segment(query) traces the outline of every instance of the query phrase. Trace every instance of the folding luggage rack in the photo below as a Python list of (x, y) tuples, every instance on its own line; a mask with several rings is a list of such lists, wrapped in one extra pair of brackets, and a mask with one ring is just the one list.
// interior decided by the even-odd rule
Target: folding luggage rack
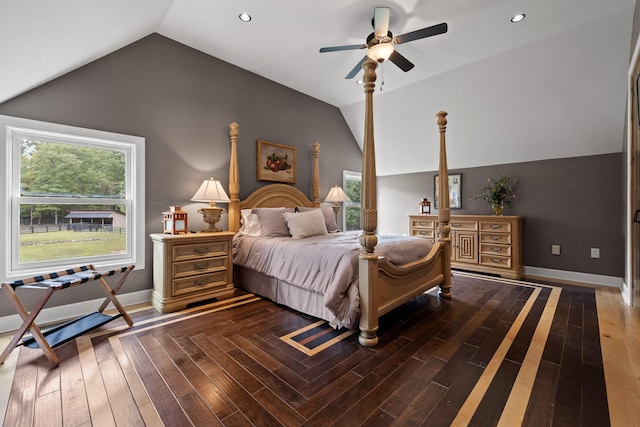
[[(33, 348), (40, 347), (48, 358), (57, 366), (60, 362), (58, 357), (53, 349), (83, 334), (122, 316), (128, 325), (132, 326), (133, 322), (124, 308), (115, 296), (119, 291), (133, 269), (134, 265), (127, 266), (112, 270), (102, 272), (98, 271), (90, 264), (61, 271), (3, 283), (0, 287), (5, 293), (23, 321), (22, 325), (16, 332), (0, 357), (0, 364), (4, 362), (11, 352), (20, 344)], [(92, 281), (98, 281), (106, 294), (106, 298), (97, 311), (76, 319), (69, 321), (49, 330), (42, 332), (35, 322), (36, 318), (54, 292)], [(30, 312), (24, 305), (16, 292), (17, 289), (31, 289), (40, 290), (45, 292)], [(122, 273), (122, 276), (112, 289), (104, 278)], [(109, 316), (102, 313), (111, 302), (119, 312), (115, 316)], [(31, 333), (32, 337), (25, 338), (19, 343), (28, 329)]]

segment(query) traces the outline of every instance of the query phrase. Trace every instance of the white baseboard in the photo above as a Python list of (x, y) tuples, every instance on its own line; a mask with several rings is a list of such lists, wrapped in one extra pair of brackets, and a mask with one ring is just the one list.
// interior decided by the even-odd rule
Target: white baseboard
[(577, 272), (550, 269), (544, 268), (525, 266), (525, 276), (532, 276), (567, 282), (572, 282), (578, 284), (582, 283), (585, 284), (615, 287), (619, 289), (622, 289), (624, 282), (622, 277), (616, 277)]
[[(44, 324), (79, 317), (97, 310), (104, 300), (104, 298), (97, 299), (48, 308), (43, 309), (37, 317), (36, 324)], [(135, 292), (122, 294), (118, 294), (118, 299), (124, 307), (143, 303), (150, 303), (152, 289), (150, 289)], [(3, 333), (17, 330), (22, 324), (22, 320), (18, 314), (0, 317), (0, 333)], [(109, 309), (114, 307), (110, 304)]]

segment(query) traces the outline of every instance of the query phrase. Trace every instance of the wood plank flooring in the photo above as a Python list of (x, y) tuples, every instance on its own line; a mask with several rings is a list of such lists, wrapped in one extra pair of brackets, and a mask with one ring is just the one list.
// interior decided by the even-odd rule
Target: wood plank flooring
[(322, 426), (327, 425), (472, 426), (628, 426), (639, 425), (640, 403), (640, 323), (631, 310), (624, 306), (616, 289), (534, 284), (454, 272), (452, 301), (439, 300), (435, 289), (383, 317), (379, 328), (380, 342), (376, 348), (362, 348), (357, 342), (357, 334), (348, 334), (323, 350), (306, 354), (281, 338), (318, 321), (241, 291), (229, 299), (165, 315), (146, 307), (130, 313), (135, 321), (133, 329), (118, 321), (56, 349), (62, 363), (55, 369), (39, 349), (17, 348), (0, 370), (0, 398), (6, 397), (4, 426), (126, 426), (249, 425)]

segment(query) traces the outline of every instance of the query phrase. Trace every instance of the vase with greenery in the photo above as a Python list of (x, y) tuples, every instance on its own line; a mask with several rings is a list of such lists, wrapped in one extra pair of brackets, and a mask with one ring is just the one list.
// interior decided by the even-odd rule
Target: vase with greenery
[(504, 207), (511, 208), (513, 199), (517, 198), (515, 190), (518, 180), (504, 175), (497, 178), (488, 178), (485, 184), (481, 189), (480, 194), (471, 198), (473, 200), (482, 200), (491, 206), (495, 215), (502, 215)]

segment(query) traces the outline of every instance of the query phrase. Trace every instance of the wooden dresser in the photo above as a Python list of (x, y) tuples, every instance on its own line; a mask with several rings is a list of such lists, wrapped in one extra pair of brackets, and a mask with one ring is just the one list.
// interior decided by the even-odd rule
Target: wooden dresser
[(152, 295), (152, 304), (159, 312), (168, 312), (184, 309), (188, 304), (216, 297), (230, 296), (234, 291), (232, 276), (233, 269), (232, 250), (232, 239), (235, 233), (229, 232), (218, 232), (216, 233), (193, 233), (180, 235), (158, 234), (150, 234), (153, 244), (153, 277), (154, 287)]
[[(452, 267), (473, 271), (497, 274), (503, 277), (515, 279), (521, 279), (524, 273), (522, 249), (522, 229), (524, 217), (516, 216), (453, 215), (452, 215), (451, 214)], [(409, 234), (429, 239), (433, 241), (438, 237), (438, 220), (437, 215), (409, 215)]]

